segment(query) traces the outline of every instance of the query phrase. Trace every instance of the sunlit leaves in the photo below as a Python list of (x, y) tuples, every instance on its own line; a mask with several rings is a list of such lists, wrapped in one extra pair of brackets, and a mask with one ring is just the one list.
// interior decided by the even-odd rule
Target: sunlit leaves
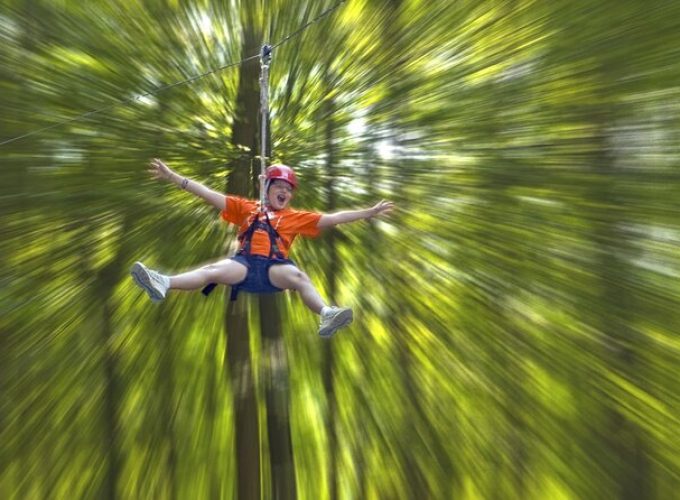
[[(303, 182), (297, 206), (320, 210), (326, 204), (326, 121), (336, 122), (334, 179), (339, 209), (370, 205), (382, 197), (396, 200), (399, 208), (389, 220), (343, 226), (337, 235), (339, 302), (355, 305), (356, 324), (334, 339), (340, 493), (347, 498), (399, 498), (419, 479), (438, 498), (618, 498), (628, 470), (657, 485), (645, 497), (672, 498), (679, 486), (678, 298), (678, 119), (677, 2), (513, 2), (347, 1), (332, 15), (277, 48), (272, 65), (272, 136), (276, 158), (294, 164)], [(119, 497), (231, 498), (234, 493), (233, 417), (224, 356), (222, 296), (176, 293), (156, 308), (131, 284), (126, 271), (139, 258), (164, 271), (183, 270), (223, 256), (231, 236), (213, 212), (179, 190), (150, 181), (144, 171), (148, 158), (161, 156), (183, 174), (222, 190), (233, 160), (249, 152), (230, 143), (239, 73), (234, 67), (156, 93), (157, 89), (239, 60), (244, 8), (237, 2), (10, 2), (0, 18), (0, 141), (98, 109), (103, 111), (1, 147), (0, 307), (0, 497), (102, 497), (112, 451), (106, 441), (107, 394), (114, 394), (120, 460)], [(325, 498), (328, 487), (323, 348), (315, 333), (317, 319), (292, 292), (286, 292), (284, 325), (292, 380), (292, 434), (300, 498)], [(333, 2), (258, 2), (256, 20), (272, 42), (281, 41)], [(331, 253), (319, 240), (297, 242), (293, 257), (323, 292)], [(325, 105), (331, 96), (338, 105), (330, 116)], [(263, 359), (256, 338), (254, 362)]]

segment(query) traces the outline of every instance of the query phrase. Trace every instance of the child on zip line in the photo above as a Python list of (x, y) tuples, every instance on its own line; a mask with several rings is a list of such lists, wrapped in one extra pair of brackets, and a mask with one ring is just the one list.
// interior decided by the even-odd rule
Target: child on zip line
[(289, 250), (296, 236), (315, 237), (323, 230), (337, 225), (374, 217), (392, 211), (394, 204), (383, 200), (370, 208), (326, 214), (296, 210), (289, 207), (298, 183), (295, 173), (290, 167), (278, 164), (268, 167), (264, 177), (265, 187), (265, 210), (260, 210), (260, 202), (217, 192), (176, 173), (159, 159), (153, 159), (148, 170), (154, 178), (168, 181), (193, 194), (220, 210), (222, 219), (239, 227), (239, 249), (234, 256), (177, 275), (166, 275), (150, 269), (140, 262), (133, 264), (131, 274), (136, 284), (143, 288), (154, 302), (162, 301), (170, 290), (195, 290), (204, 287), (206, 295), (217, 283), (232, 286), (232, 301), (240, 290), (253, 293), (268, 293), (286, 290), (296, 290), (307, 307), (320, 316), (319, 336), (330, 337), (339, 329), (350, 324), (353, 319), (352, 308), (330, 306), (321, 297), (307, 275), (288, 259)]

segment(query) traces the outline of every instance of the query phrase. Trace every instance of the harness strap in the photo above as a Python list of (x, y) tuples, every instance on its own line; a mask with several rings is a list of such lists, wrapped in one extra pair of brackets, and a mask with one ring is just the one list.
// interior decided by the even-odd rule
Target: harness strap
[(255, 215), (255, 218), (248, 228), (237, 237), (241, 243), (242, 247), (237, 253), (243, 255), (251, 255), (251, 248), (252, 238), (256, 230), (260, 229), (266, 231), (270, 240), (270, 249), (268, 258), (275, 256), (283, 260), (285, 257), (279, 247), (279, 241), (281, 237), (276, 230), (271, 224), (268, 214), (265, 211), (265, 222), (261, 221), (258, 214)]
[[(251, 244), (253, 235), (258, 228), (266, 231), (270, 240), (270, 249), (267, 258), (270, 259), (274, 258), (282, 260), (286, 258), (278, 245), (278, 241), (282, 239), (280, 235), (272, 225), (267, 212), (264, 212), (265, 222), (260, 221), (260, 214), (256, 213), (253, 221), (246, 230), (241, 233), (238, 238), (241, 243), (241, 248), (235, 255), (240, 255), (251, 256)], [(217, 284), (211, 283), (202, 288), (202, 292), (206, 297), (213, 291)], [(240, 287), (239, 285), (232, 285), (230, 300), (235, 301)]]

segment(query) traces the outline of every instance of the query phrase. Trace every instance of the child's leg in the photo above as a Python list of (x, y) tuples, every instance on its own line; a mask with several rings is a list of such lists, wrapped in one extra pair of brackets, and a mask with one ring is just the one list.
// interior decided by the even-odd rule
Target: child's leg
[(231, 259), (226, 259), (208, 265), (173, 276), (169, 276), (170, 280), (170, 289), (189, 290), (194, 290), (202, 287), (210, 283), (214, 283), (228, 285), (236, 284), (244, 280), (247, 274), (247, 269), (243, 264)]
[(293, 265), (287, 265), (279, 264), (277, 265), (272, 265), (269, 270), (269, 279), (272, 285), (278, 288), (285, 289), (293, 289), (298, 291), (303, 301), (307, 307), (316, 313), (321, 315), (321, 321), (319, 329), (319, 335), (323, 337), (331, 337), (337, 330), (350, 324), (353, 319), (353, 313), (351, 308), (347, 307), (327, 307), (309, 278), (306, 274)]
[(307, 307), (319, 315), (322, 309), (326, 304), (322, 299), (314, 286), (308, 276), (294, 265), (286, 264), (278, 264), (270, 266), (268, 275), (270, 281), (275, 287), (283, 289), (293, 289), (298, 291), (303, 301)]

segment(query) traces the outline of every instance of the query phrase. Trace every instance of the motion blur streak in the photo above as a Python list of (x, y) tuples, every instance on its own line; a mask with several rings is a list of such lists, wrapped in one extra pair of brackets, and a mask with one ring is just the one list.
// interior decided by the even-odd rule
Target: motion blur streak
[[(260, 481), (264, 498), (334, 499), (671, 499), (680, 492), (680, 172), (680, 3), (676, 0), (504, 0), (351, 0), (275, 50), (271, 72), (272, 159), (294, 165), (302, 182), (293, 205), (317, 211), (371, 206), (382, 198), (394, 200), (399, 209), (387, 218), (343, 226), (330, 237), (297, 242), (292, 256), (326, 294), (354, 307), (356, 322), (328, 343), (316, 337), (317, 320), (292, 292), (281, 297), (289, 379), (292, 491), (276, 491), (277, 463), (266, 418), (278, 411), (264, 395), (266, 384), (283, 387), (283, 378), (267, 379), (269, 354), (253, 318), (250, 343), (259, 418)], [(237, 159), (256, 153), (231, 141), (239, 96), (239, 66), (134, 101), (135, 97), (243, 59), (243, 33), (267, 33), (267, 42), (281, 40), (336, 3), (329, 0), (107, 1), (0, 0), (0, 142), (129, 98), (134, 100), (0, 147), (0, 499), (77, 498), (235, 498), (239, 466), (227, 350), (224, 296), (177, 293), (155, 306), (133, 284), (127, 272), (136, 259), (167, 272), (183, 270), (223, 256), (233, 235), (211, 208), (172, 186), (151, 180), (145, 171), (149, 158), (160, 157), (180, 173), (222, 191)]]

